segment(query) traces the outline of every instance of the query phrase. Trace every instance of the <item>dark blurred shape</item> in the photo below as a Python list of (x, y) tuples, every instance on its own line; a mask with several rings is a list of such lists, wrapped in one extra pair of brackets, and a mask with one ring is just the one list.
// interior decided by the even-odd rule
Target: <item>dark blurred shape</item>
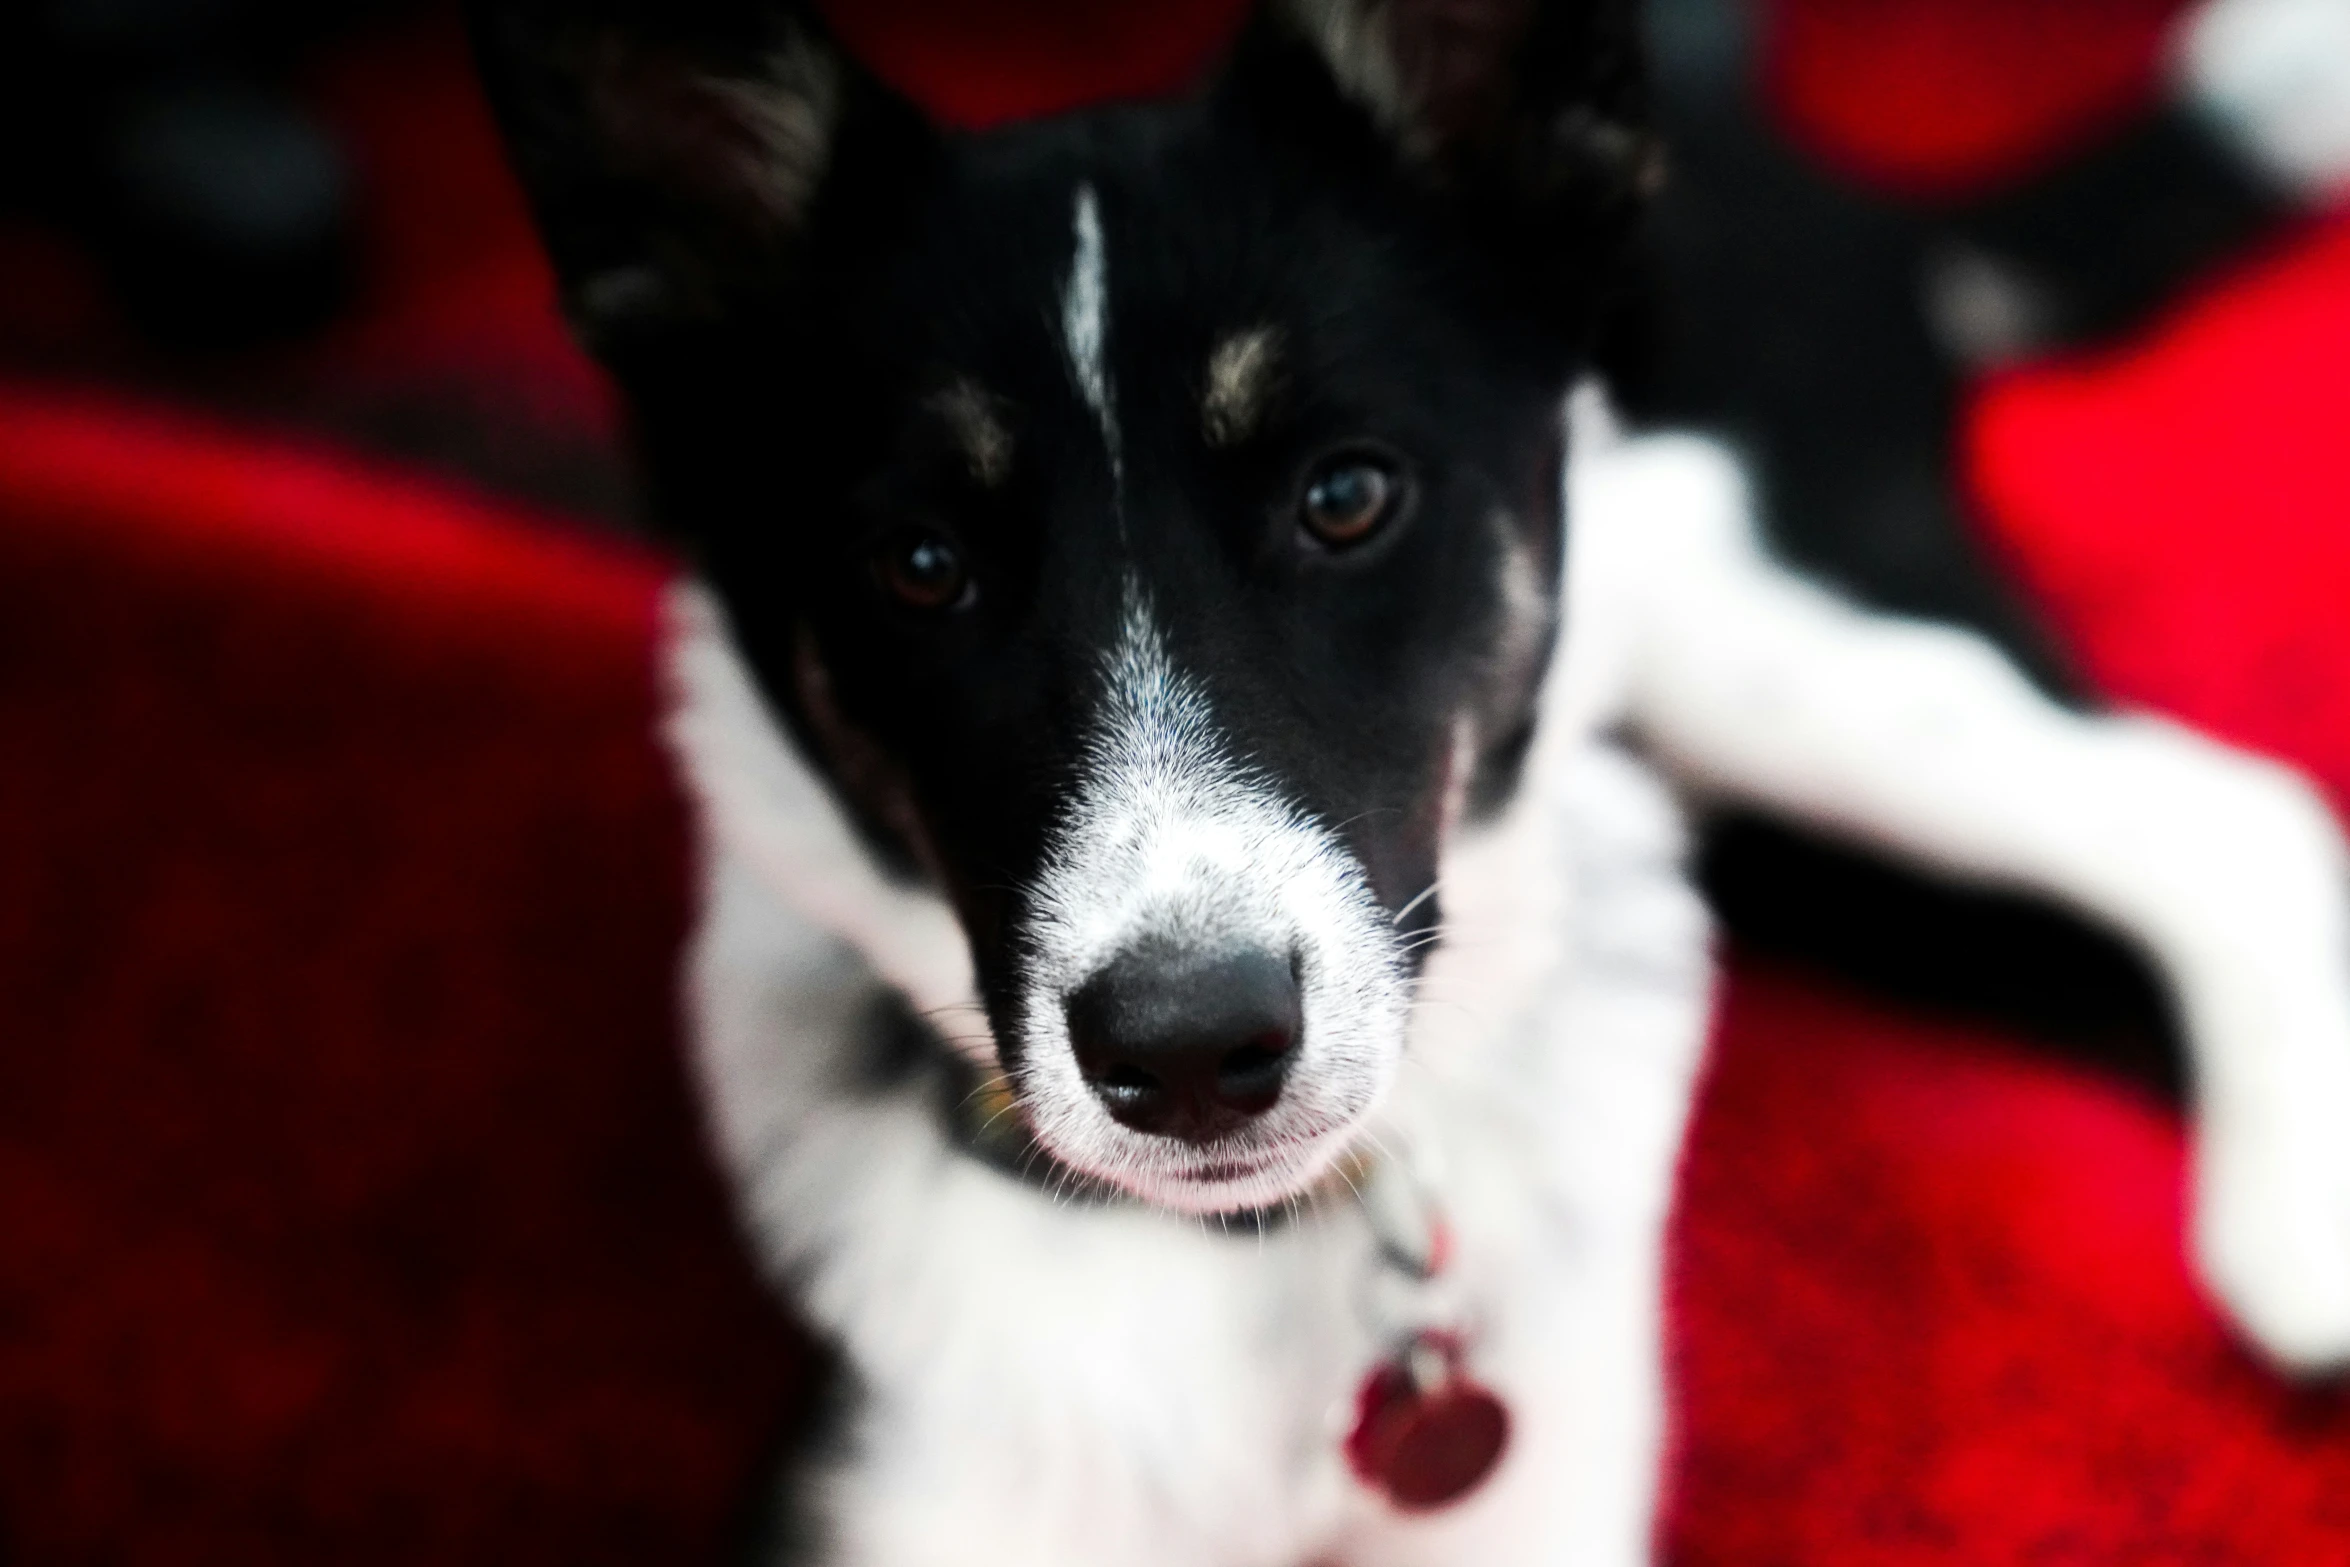
[(137, 398), (204, 407), (240, 422), (290, 428), (532, 499), (587, 521), (624, 526), (633, 518), (633, 481), (607, 387), (579, 353), (553, 307), (546, 267), (486, 116), (453, 0), (374, 0), (323, 8), (282, 0), (45, 0), (0, 10), (0, 373), (107, 382)]
[(1936, 882), (1895, 869), (1878, 857), (1742, 814), (1713, 824), (1705, 836), (1699, 876), (1716, 911), (1757, 955), (1815, 963), (1826, 953), (1838, 976), (1889, 999), (1938, 1014), (2001, 1026), (2094, 1067), (2124, 1075), (2176, 1101), (2185, 1088), (2168, 1000), (2137, 952), (2111, 935), (2024, 897)]
[(144, 93), (114, 119), (100, 153), (96, 221), (101, 253), (133, 319), (157, 339), (183, 348), (226, 349), (297, 335), (330, 319), (347, 294), (351, 266), (349, 169), (339, 146), (322, 128), (287, 104), (242, 84), (213, 79)]
[[(2291, 204), (2258, 180), (2201, 116), (2166, 104), (2084, 149), (2064, 163), (1950, 215), (1954, 238), (2011, 269), (2022, 285), (2047, 303), (2037, 334), (1998, 357), (2120, 336), (2162, 309), (2182, 288), (2288, 219)], [(1964, 343), (1945, 339), (1951, 357), (1967, 363)]]
[(51, 0), (0, 26), (0, 87), (10, 102), (0, 122), (0, 201), (70, 227), (98, 261), (128, 318), (149, 338), (173, 350), (216, 354), (296, 337), (331, 319), (350, 293), (355, 202), (347, 159), (332, 134), (295, 103), (286, 81), (295, 62), (322, 34), (349, 21), (355, 8), (285, 8), (248, 0)]

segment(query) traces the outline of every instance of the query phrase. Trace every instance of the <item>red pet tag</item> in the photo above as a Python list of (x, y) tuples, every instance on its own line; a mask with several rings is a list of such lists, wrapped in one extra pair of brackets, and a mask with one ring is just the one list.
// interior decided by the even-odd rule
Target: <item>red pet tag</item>
[(1464, 1374), (1458, 1341), (1446, 1334), (1422, 1333), (1394, 1360), (1373, 1369), (1358, 1392), (1356, 1425), (1345, 1443), (1348, 1460), (1361, 1481), (1404, 1511), (1428, 1511), (1446, 1506), (1469, 1494), (1493, 1472), (1506, 1448), (1510, 1423), (1506, 1407), (1496, 1395)]

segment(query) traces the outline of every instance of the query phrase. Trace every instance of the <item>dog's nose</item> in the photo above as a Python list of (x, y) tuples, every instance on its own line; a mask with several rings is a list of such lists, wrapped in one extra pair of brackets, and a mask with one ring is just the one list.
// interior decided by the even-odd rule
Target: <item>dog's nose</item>
[(1254, 947), (1197, 954), (1146, 945), (1123, 954), (1072, 994), (1067, 1010), (1079, 1071), (1116, 1120), (1136, 1130), (1205, 1145), (1229, 1134), (1272, 1107), (1279, 1097), (1301, 1028), (1300, 997), (1288, 955)]

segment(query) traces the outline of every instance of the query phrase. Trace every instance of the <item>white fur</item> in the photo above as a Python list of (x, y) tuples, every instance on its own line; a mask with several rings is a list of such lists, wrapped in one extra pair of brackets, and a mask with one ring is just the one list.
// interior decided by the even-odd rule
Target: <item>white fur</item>
[[(1141, 591), (1130, 583), (1120, 639), (1104, 670), (1107, 698), (1075, 791), (1037, 879), (1024, 986), (1025, 1047), (1020, 1078), (1034, 1132), (1062, 1162), (1168, 1208), (1209, 1214), (1274, 1203), (1307, 1185), (1342, 1154), (1358, 1120), (1387, 1090), (1402, 1054), (1404, 993), (1400, 944), (1350, 852), (1229, 754), (1204, 694), (1174, 666)], [(1196, 1150), (1115, 1123), (1078, 1073), (1064, 1012), (1071, 994), (1124, 950), (1156, 940), (1204, 951), (1243, 947), (1296, 955), (1304, 1026), (1287, 1085), (1276, 1108), (1225, 1143)], [(1240, 1161), (1262, 1166), (1246, 1178), (1204, 1178), (1195, 1171)]]
[[(671, 703), (665, 738), (687, 764), (711, 852), (736, 857), (752, 868), (804, 921), (851, 944), (880, 977), (901, 990), (924, 1015), (977, 1010), (969, 948), (952, 910), (935, 892), (894, 881), (877, 867), (823, 783), (776, 727), (750, 673), (735, 652), (720, 606), (699, 584), (683, 583), (669, 596), (669, 675)], [(992, 1044), (980, 1051), (981, 1064), (993, 1063)]]
[(2288, 187), (2320, 200), (2350, 187), (2350, 0), (2209, 0), (2190, 12), (2179, 34), (2179, 66), (2192, 98), (2210, 112), (2256, 163)]
[(2350, 1360), (2350, 1115), (2350, 874), (2339, 825), (2299, 775), (2149, 715), (2078, 718), (2045, 703), (1986, 642), (1946, 627), (1867, 616), (1773, 566), (1754, 541), (1743, 477), (1723, 451), (1691, 438), (1638, 442), (1578, 476), (1585, 517), (1628, 508), (1645, 520), (1638, 540), (1604, 533), (1584, 543), (1619, 555), (1579, 588), (1574, 612), (1612, 613), (1629, 639), (1613, 655), (1614, 692), (1584, 693), (1584, 701), (1619, 704), (1663, 762), (1700, 788), (1774, 810), (1972, 880), (2051, 894), (2142, 945), (2173, 989), (2184, 1022), (2198, 1104), (2195, 1243), (2207, 1280), (2256, 1341), (2283, 1365), (2308, 1369)]
[[(1658, 1297), (1663, 1227), (1710, 991), (1705, 918), (1683, 875), (1679, 816), (1644, 764), (1593, 737), (1623, 724), (1704, 790), (1756, 802), (1980, 879), (2050, 890), (2142, 940), (2180, 990), (2201, 1093), (2198, 1242), (2210, 1276), (2262, 1344), (2294, 1365), (2341, 1355), (2350, 1332), (2350, 1139), (2324, 1135), (2350, 1123), (2350, 944), (2339, 833), (2291, 775), (2147, 719), (2077, 720), (2046, 707), (1984, 645), (1953, 633), (1866, 617), (1771, 567), (1754, 547), (1740, 474), (1719, 449), (1689, 439), (1612, 443), (1591, 427), (1573, 482), (1568, 627), (1521, 792), (1499, 821), (1457, 833), (1442, 862), (1448, 930), (1412, 1005), (1408, 1060), (1362, 1134), (1428, 1170), (1458, 1234), (1451, 1299), (1475, 1332), (1476, 1371), (1509, 1399), (1516, 1435), (1501, 1471), (1463, 1504), (1420, 1520), (1398, 1516), (1350, 1479), (1338, 1455), (1349, 1398), (1384, 1345), (1358, 1310), (1372, 1239), (1351, 1204), (1321, 1204), (1266, 1236), (1230, 1236), (1143, 1206), (1065, 1206), (954, 1151), (937, 1125), (934, 1082), (865, 1087), (851, 1062), (857, 1017), (884, 984), (952, 990), (930, 907), (862, 871), (825, 793), (760, 712), (714, 617), (685, 597), (674, 738), (704, 811), (707, 898), (688, 985), (712, 1125), (764, 1259), (851, 1357), (864, 1396), (849, 1452), (819, 1474), (814, 1501), (841, 1564), (1195, 1567), (1631, 1565), (1646, 1560), (1661, 1428)], [(1355, 896), (1305, 827), (1250, 791), (1141, 616), (1120, 655), (1121, 705), (1055, 863), (1068, 976), (1152, 909), (1198, 903), (1183, 918), (1280, 919), (1281, 886), (1237, 892), (1241, 916), (1220, 910), (1234, 856), (1264, 852), (1324, 898), (1337, 933)], [(901, 912), (924, 935), (902, 946), (884, 927)]]
[(1096, 419), (1114, 482), (1122, 484), (1122, 440), (1106, 358), (1109, 300), (1106, 254), (1097, 194), (1091, 183), (1079, 183), (1072, 201), (1072, 258), (1063, 289), (1061, 320), (1064, 351), (1078, 392)]

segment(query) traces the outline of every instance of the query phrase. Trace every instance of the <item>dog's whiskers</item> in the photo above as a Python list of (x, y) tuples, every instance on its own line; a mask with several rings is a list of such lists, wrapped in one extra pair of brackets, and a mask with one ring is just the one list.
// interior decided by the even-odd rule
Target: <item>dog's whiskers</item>
[(1391, 927), (1400, 928), (1404, 920), (1427, 899), (1436, 894), (1441, 883), (1441, 877), (1432, 881), (1420, 892), (1398, 909), (1391, 919)]
[(1382, 806), (1365, 809), (1337, 823), (1330, 830), (1334, 833), (1342, 832), (1349, 827), (1376, 816), (1401, 814), (1400, 808), (1391, 806)]

